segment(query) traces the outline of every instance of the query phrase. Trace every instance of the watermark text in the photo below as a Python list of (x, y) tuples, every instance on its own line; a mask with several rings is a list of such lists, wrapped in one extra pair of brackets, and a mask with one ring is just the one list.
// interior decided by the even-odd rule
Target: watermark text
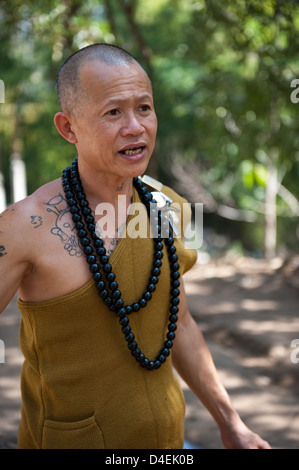
[(5, 103), (5, 86), (4, 81), (0, 79), (0, 103)]
[(126, 209), (126, 197), (123, 195), (118, 196), (117, 213), (117, 217), (114, 205), (109, 203), (100, 203), (96, 208), (95, 215), (100, 217), (96, 225), (96, 230), (100, 238), (108, 238), (113, 239), (117, 231), (124, 225), (124, 213), (129, 217), (125, 229), (118, 234), (120, 238), (152, 238), (157, 238), (159, 234), (163, 239), (171, 236), (174, 238), (181, 238), (188, 249), (199, 249), (203, 241), (203, 203), (195, 203), (193, 208), (190, 203), (179, 204), (174, 202), (167, 206), (161, 208), (155, 203), (151, 203), (149, 214), (143, 203), (137, 202), (130, 204)]
[(295, 88), (291, 93), (290, 98), (292, 103), (297, 104), (299, 101), (299, 79), (293, 79), (290, 86), (292, 87), (290, 88)]
[(291, 354), (290, 359), (291, 357), (291, 362), (295, 364), (299, 363), (299, 339), (293, 339), (291, 342), (290, 346), (294, 349)]
[(0, 364), (3, 363), (5, 363), (5, 348), (4, 341), (0, 339)]

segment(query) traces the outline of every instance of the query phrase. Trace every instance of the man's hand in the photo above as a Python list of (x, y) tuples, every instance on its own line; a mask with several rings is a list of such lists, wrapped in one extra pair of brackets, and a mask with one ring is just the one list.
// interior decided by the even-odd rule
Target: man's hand
[(218, 425), (224, 446), (228, 449), (270, 449), (269, 444), (249, 429), (243, 422), (234, 408), (226, 391), (219, 379), (212, 357), (199, 328), (188, 309), (186, 295), (184, 291), (183, 282), (181, 282), (180, 309), (180, 313), (172, 355), (173, 364), (180, 375), (193, 391), (212, 415)]
[(268, 442), (264, 440), (257, 434), (253, 432), (240, 420), (237, 426), (235, 426), (232, 430), (223, 432), (221, 434), (223, 444), (226, 449), (272, 449)]

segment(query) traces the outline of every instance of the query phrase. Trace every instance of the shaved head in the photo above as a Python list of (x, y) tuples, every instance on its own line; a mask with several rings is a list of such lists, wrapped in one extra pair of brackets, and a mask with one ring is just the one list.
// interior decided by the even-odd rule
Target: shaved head
[(79, 50), (67, 59), (64, 64), (60, 67), (57, 78), (57, 90), (60, 107), (62, 111), (75, 115), (79, 112), (80, 106), (88, 101), (88, 97), (80, 82), (80, 70), (83, 64), (85, 64), (90, 61), (99, 61), (108, 65), (117, 67), (124, 65), (128, 66), (133, 64), (141, 66), (132, 55), (123, 49), (113, 45), (100, 43), (91, 45)]

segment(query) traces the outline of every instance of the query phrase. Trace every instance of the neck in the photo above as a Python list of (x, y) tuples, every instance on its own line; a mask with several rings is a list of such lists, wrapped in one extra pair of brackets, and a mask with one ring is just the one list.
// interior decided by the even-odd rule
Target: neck
[(133, 191), (132, 178), (130, 177), (120, 177), (104, 173), (97, 172), (81, 163), (79, 158), (78, 165), (80, 177), (88, 201), (91, 209), (94, 211), (97, 205), (104, 202), (112, 204), (116, 208), (118, 204), (118, 196), (125, 196), (126, 200), (127, 206), (131, 203)]

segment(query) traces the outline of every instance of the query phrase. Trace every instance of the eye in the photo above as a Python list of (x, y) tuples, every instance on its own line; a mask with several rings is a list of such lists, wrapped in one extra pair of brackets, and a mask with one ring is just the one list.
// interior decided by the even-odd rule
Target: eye
[(150, 105), (146, 104), (144, 104), (140, 106), (141, 111), (145, 112), (151, 109)]
[(110, 110), (105, 114), (112, 116), (115, 116), (119, 114), (119, 109), (115, 108)]

